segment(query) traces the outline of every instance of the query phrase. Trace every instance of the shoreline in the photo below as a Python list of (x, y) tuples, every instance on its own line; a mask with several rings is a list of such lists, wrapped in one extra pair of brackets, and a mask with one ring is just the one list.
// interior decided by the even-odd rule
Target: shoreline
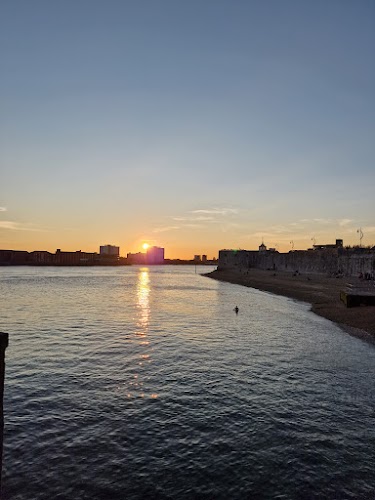
[(253, 288), (307, 303), (311, 305), (311, 311), (335, 323), (348, 333), (373, 343), (375, 339), (375, 306), (364, 306), (347, 308), (340, 299), (340, 292), (349, 282), (353, 284), (360, 283), (357, 278), (337, 278), (307, 273), (295, 275), (289, 272), (269, 271), (251, 268), (241, 273), (239, 271), (217, 270), (204, 274), (204, 276), (221, 281)]

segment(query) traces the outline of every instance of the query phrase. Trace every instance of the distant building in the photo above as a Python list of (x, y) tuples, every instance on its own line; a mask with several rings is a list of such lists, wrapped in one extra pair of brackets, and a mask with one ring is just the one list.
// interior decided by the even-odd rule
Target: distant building
[(315, 249), (332, 249), (343, 248), (343, 240), (341, 239), (336, 239), (336, 243), (334, 244), (326, 244), (320, 245), (314, 244), (313, 247)]
[(146, 260), (147, 264), (163, 264), (164, 262), (164, 248), (154, 246), (147, 249), (146, 258)]
[(113, 256), (119, 257), (120, 248), (117, 246), (110, 245), (108, 244), (109, 245), (100, 246), (100, 255), (104, 255)]
[(57, 266), (85, 266), (108, 265), (127, 265), (126, 259), (122, 259), (117, 255), (99, 255), (98, 253), (82, 252), (81, 250), (70, 252), (61, 251), (61, 249), (57, 249), (55, 253), (42, 250), (32, 251), (32, 252), (12, 250), (0, 250), (0, 266), (13, 265)]
[(127, 256), (127, 261), (129, 264), (142, 265), (146, 264), (146, 254), (144, 253), (139, 252), (137, 253), (128, 253)]
[(51, 253), (47, 251), (34, 251), (30, 253), (30, 259), (33, 264), (42, 265), (49, 265), (54, 263), (54, 254)]
[(86, 265), (92, 265), (96, 262), (97, 253), (89, 253), (80, 251), (71, 252), (61, 251), (61, 249), (57, 249), (54, 258), (54, 264), (57, 265), (67, 266)]
[(267, 251), (267, 248), (265, 244), (264, 243), (263, 241), (259, 247), (259, 252), (263, 252)]
[(153, 265), (164, 264), (165, 261), (164, 256), (164, 248), (154, 246), (148, 248), (146, 253), (139, 252), (134, 254), (130, 253), (127, 254), (127, 261), (129, 264), (148, 265), (146, 264)]
[(202, 255), (202, 263), (207, 263), (207, 255)]
[(194, 262), (201, 262), (201, 255), (194, 255)]
[(0, 265), (25, 265), (29, 263), (29, 254), (27, 251), (7, 250), (0, 250)]

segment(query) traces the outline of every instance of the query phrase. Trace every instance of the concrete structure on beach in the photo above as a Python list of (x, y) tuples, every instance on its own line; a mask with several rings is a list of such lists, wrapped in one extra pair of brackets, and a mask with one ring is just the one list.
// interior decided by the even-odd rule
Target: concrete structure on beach
[(258, 250), (219, 250), (218, 270), (235, 270), (243, 272), (250, 268), (279, 271), (284, 271), (344, 276), (361, 276), (375, 279), (375, 248), (362, 248), (358, 247), (344, 248), (341, 240), (336, 240), (336, 244), (324, 245), (314, 245), (313, 249), (303, 250), (293, 250), (286, 253), (280, 253), (274, 249), (267, 249), (263, 243)]

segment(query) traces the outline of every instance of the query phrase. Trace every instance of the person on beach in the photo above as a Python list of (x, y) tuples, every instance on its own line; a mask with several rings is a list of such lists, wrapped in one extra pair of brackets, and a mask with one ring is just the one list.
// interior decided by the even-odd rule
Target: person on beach
[(235, 313), (238, 314), (239, 310), (240, 309), (236, 306), (234, 309)]

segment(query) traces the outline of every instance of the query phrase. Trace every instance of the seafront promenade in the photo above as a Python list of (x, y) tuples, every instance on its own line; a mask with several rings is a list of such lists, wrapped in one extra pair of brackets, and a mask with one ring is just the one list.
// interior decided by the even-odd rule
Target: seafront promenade
[(340, 299), (340, 291), (345, 288), (347, 284), (358, 285), (362, 282), (357, 278), (338, 278), (315, 274), (297, 274), (289, 272), (269, 271), (251, 268), (245, 271), (216, 270), (205, 275), (217, 280), (250, 287), (310, 303), (313, 312), (340, 325), (345, 328), (361, 330), (371, 335), (375, 339), (375, 306), (346, 308)]

